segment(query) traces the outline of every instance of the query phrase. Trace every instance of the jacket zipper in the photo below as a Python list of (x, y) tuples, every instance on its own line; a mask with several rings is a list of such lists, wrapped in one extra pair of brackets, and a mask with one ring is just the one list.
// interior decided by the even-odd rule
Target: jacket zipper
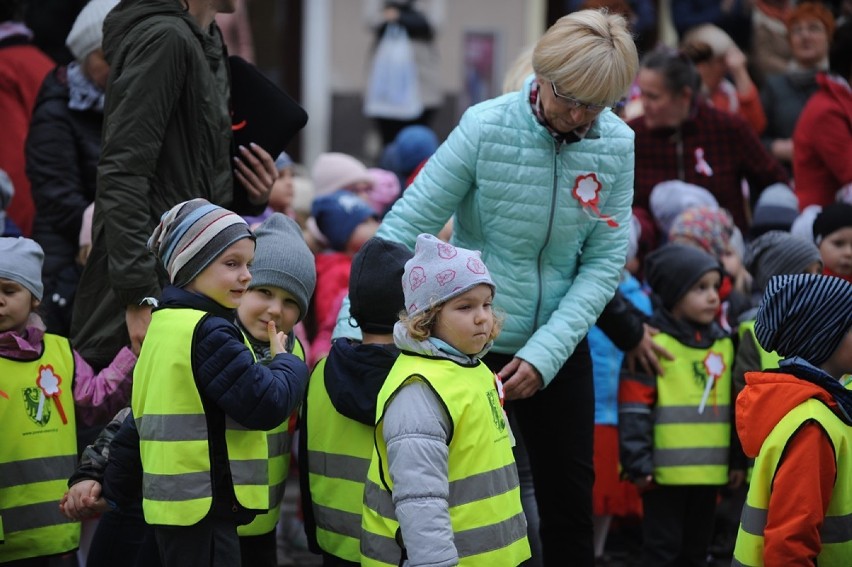
[(549, 243), (551, 237), (558, 191), (558, 159), (561, 143), (555, 140), (554, 141), (555, 150), (553, 156), (553, 165), (552, 188), (551, 201), (546, 233), (545, 239), (542, 246), (539, 251), (537, 262), (537, 286), (538, 288), (537, 299), (533, 324), (533, 330), (537, 329), (539, 325), (538, 321), (541, 307), (543, 293), (542, 284), (542, 261), (545, 249)]

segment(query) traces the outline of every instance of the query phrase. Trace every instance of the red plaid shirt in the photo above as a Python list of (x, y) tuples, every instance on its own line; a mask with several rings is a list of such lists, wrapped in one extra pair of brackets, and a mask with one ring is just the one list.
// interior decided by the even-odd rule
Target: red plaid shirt
[(728, 210), (743, 233), (748, 229), (748, 205), (742, 191), (741, 180), (746, 179), (749, 184), (752, 204), (765, 187), (778, 182), (789, 183), (788, 175), (778, 161), (768, 153), (750, 126), (741, 118), (699, 103), (694, 114), (683, 123), (680, 129), (648, 129), (641, 116), (627, 123), (635, 132), (635, 182), (634, 205), (648, 210), (650, 192), (657, 183), (668, 180), (679, 179), (708, 189), (716, 198), (720, 206)]

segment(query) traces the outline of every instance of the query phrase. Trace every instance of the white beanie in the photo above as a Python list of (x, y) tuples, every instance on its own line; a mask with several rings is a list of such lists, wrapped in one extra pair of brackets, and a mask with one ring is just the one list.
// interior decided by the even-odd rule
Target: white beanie
[(372, 177), (364, 164), (357, 159), (345, 153), (333, 152), (319, 154), (314, 164), (311, 174), (316, 196), (328, 195), (338, 190), (346, 188), (357, 183), (362, 182), (372, 185)]
[(108, 13), (117, 5), (119, 0), (90, 0), (79, 13), (66, 39), (66, 45), (78, 61), (82, 61), (92, 52), (101, 47), (103, 36), (103, 26), (104, 20)]

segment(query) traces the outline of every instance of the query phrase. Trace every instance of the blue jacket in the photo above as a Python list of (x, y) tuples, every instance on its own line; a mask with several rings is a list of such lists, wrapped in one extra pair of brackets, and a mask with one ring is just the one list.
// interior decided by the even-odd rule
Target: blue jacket
[[(624, 357), (624, 351), (620, 350), (597, 324), (589, 331), (588, 338), (593, 365), (595, 401), (595, 423), (602, 425), (616, 425), (618, 421), (617, 397), (620, 373)], [(652, 309), (651, 298), (643, 291), (640, 281), (625, 271), (625, 278), (619, 285), (619, 289), (627, 301), (647, 315), (651, 314)]]
[[(529, 101), (531, 78), (521, 90), (472, 106), (385, 217), (377, 235), (413, 247), (418, 233), (436, 234), (455, 213), (452, 244), (480, 251), (496, 285), (495, 306), (506, 313), (505, 325), (492, 350), (515, 355), (537, 367), (547, 385), (588, 332), (615, 291), (624, 264), (633, 195), (634, 132), (608, 109), (597, 118), (584, 140), (568, 145), (558, 144), (534, 116)], [(592, 172), (600, 183), (596, 210), (582, 206), (572, 192), (579, 177)], [(619, 224), (614, 228), (600, 218), (604, 214)]]

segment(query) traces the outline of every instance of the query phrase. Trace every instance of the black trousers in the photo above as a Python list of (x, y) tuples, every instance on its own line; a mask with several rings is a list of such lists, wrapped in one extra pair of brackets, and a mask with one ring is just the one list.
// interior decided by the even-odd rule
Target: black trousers
[[(594, 482), (593, 453), (594, 413), (594, 393), (592, 365), (587, 342), (584, 338), (547, 387), (527, 399), (515, 400), (506, 403), (507, 412), (511, 413), (520, 430), (514, 433), (523, 437), (529, 459), (540, 520), (539, 530), (544, 566), (568, 567), (572, 566), (589, 567), (594, 565), (592, 510), (592, 490)], [(490, 353), (483, 360), (495, 373), (512, 359), (511, 355)]]
[(194, 525), (185, 527), (155, 526), (154, 531), (163, 567), (237, 567), (241, 565), (241, 553), (235, 524), (232, 520), (209, 516)]
[(718, 487), (710, 486), (659, 486), (642, 494), (643, 506), (643, 516), (642, 527), (643, 534), (642, 567), (705, 567), (709, 545), (713, 536)]

